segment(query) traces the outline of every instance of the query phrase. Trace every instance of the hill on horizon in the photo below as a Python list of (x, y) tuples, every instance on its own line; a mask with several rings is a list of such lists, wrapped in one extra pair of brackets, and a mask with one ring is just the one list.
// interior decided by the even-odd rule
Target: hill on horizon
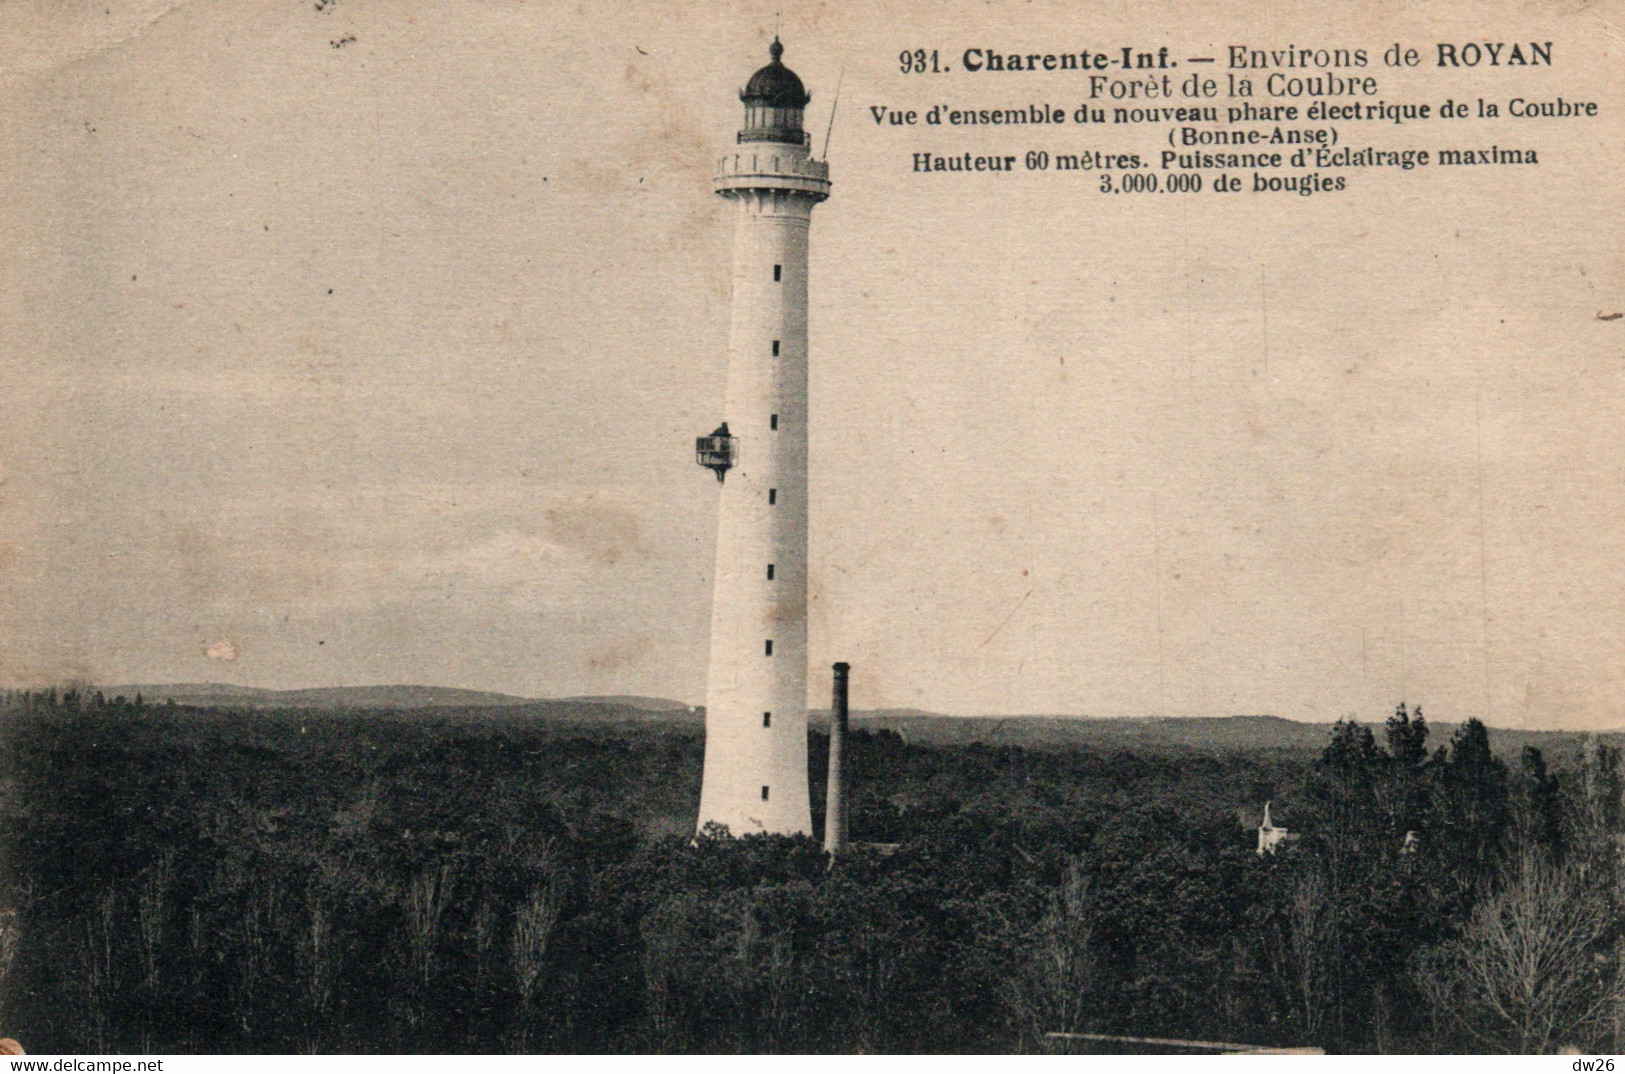
[[(1208, 752), (1271, 750), (1318, 753), (1330, 740), (1333, 723), (1299, 721), (1273, 715), (1241, 715), (1221, 717), (1066, 717), (1062, 716), (946, 717), (907, 711), (882, 711), (852, 714), (852, 727), (893, 730), (912, 743), (927, 745), (966, 745), (1007, 746), (1043, 750), (1061, 750), (1083, 747), (1105, 750)], [(1524, 746), (1534, 746), (1551, 760), (1578, 754), (1586, 732), (1489, 728), (1492, 747), (1508, 761), (1516, 761)], [(1447, 745), (1462, 723), (1428, 720), (1430, 751)], [(1625, 733), (1613, 730), (1598, 733), (1598, 738), (1616, 747), (1625, 744)], [(1384, 718), (1358, 721), (1371, 728), (1379, 743), (1384, 742)], [(814, 714), (815, 726), (828, 726), (828, 713)]]
[[(1317, 753), (1328, 741), (1332, 724), (1268, 715), (1238, 715), (1213, 717), (1020, 715), (1006, 716), (955, 716), (914, 709), (884, 709), (852, 712), (854, 729), (891, 730), (917, 744), (953, 746), (986, 745), (1055, 751), (1083, 747), (1111, 750), (1237, 751), (1267, 749)], [(142, 695), (149, 703), (173, 702), (191, 707), (258, 710), (313, 709), (424, 712), (431, 710), (504, 710), (519, 718), (642, 722), (650, 720), (698, 725), (705, 709), (672, 699), (626, 695), (581, 695), (559, 698), (529, 698), (489, 691), (415, 685), (387, 685), (276, 690), (223, 683), (147, 684), (99, 687), (106, 697)], [(1578, 751), (1582, 731), (1540, 731), (1490, 727), (1496, 750), (1513, 759), (1528, 744), (1549, 753)], [(1430, 721), (1432, 749), (1446, 745), (1460, 724)], [(828, 728), (828, 710), (809, 712), (814, 728)], [(1598, 733), (1613, 745), (1621, 745), (1625, 734), (1616, 730)], [(1381, 741), (1383, 719), (1365, 721)]]
[(386, 685), (279, 690), (220, 683), (138, 684), (96, 687), (107, 697), (140, 695), (149, 703), (162, 703), (171, 700), (180, 705), (229, 708), (396, 709), (455, 708), (514, 708), (558, 701), (588, 705), (608, 705), (650, 712), (691, 711), (686, 703), (667, 699), (630, 696), (574, 697), (557, 699), (524, 697), (495, 692), (449, 687), (413, 685)]

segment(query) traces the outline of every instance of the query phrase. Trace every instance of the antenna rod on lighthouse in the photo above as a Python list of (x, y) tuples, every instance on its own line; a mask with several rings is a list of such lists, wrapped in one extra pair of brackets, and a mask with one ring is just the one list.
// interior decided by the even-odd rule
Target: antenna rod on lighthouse
[(832, 666), (834, 673), (829, 747), (824, 850), (831, 855), (843, 854), (847, 849), (849, 833), (845, 795), (844, 750), (849, 725), (848, 694), (849, 664), (839, 661)]
[(822, 158), (827, 159), (829, 146), (838, 106), (841, 85), (844, 80), (844, 65), (839, 74), (831, 109), (830, 117), (822, 150)]

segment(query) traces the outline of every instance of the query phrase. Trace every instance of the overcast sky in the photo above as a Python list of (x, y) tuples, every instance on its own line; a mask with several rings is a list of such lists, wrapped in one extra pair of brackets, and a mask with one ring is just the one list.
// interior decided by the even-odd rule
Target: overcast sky
[[(1621, 260), (1618, 5), (1470, 5), (1469, 18), (1423, 24), (1374, 4), (1342, 23), (1299, 4), (1204, 6), (993, 4), (951, 19), (902, 7), (783, 4), (784, 59), (808, 83), (817, 145), (845, 69), (829, 156), (835, 194), (814, 213), (811, 316), (813, 705), (827, 703), (826, 665), (854, 664), (854, 703), (961, 713), (1384, 715), (1403, 698), (1448, 721), (1478, 714), (1501, 726), (1619, 727), (1625, 648), (1625, 357)], [(0, 250), (0, 679), (120, 682), (222, 681), (271, 687), (411, 682), (544, 695), (631, 693), (703, 700), (717, 483), (692, 462), (692, 438), (722, 421), (731, 218), (709, 179), (741, 116), (736, 90), (765, 59), (776, 6), (262, 0), (106, 6), (38, 1), (0, 8)], [(1383, 148), (1534, 145), (1539, 167), (1349, 174), (1349, 191), (1317, 196), (1100, 196), (1094, 175), (916, 176), (913, 152), (1156, 151), (1163, 129), (877, 129), (868, 107), (1079, 105), (1076, 75), (902, 76), (901, 48), (1055, 50), (1140, 45), (1222, 57), (1227, 44), (1365, 46), (1487, 39), (1556, 41), (1553, 69), (1378, 74), (1390, 100), (1562, 95), (1603, 101), (1601, 119), (1344, 130)]]

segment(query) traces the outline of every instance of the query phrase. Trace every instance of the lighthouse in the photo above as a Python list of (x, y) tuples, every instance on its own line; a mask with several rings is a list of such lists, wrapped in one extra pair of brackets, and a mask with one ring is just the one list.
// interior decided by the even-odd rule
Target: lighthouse
[(719, 161), (713, 188), (733, 204), (735, 233), (725, 412), (717, 429), (696, 441), (696, 461), (717, 475), (718, 525), (707, 693), (705, 760), (698, 828), (720, 822), (734, 835), (811, 833), (807, 755), (808, 341), (808, 250), (812, 209), (830, 194), (827, 164), (812, 157), (802, 118), (810, 97), (798, 76), (782, 63), (783, 47), (775, 37), (768, 64), (755, 73), (741, 92), (745, 121), (729, 151)]

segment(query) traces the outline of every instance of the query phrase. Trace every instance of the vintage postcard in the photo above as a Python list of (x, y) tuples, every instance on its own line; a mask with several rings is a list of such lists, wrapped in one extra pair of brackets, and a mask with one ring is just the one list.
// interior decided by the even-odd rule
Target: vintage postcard
[(13, 1053), (1411, 1052), (1614, 1053), (1625, 1043), (1621, 741), (1625, 680), (1625, 13), (1617, 2), (807, 4), (410, 0), (26, 0), (0, 14), (0, 1037)]

